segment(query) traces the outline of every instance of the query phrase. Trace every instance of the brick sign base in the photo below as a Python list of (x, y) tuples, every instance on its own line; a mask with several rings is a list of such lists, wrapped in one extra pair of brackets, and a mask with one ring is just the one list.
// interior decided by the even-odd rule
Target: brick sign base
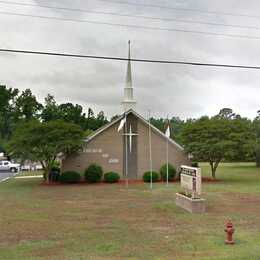
[(176, 199), (175, 201), (176, 205), (182, 208), (191, 213), (204, 213), (205, 211), (205, 199), (193, 199), (186, 196), (182, 194), (178, 193), (176, 193)]

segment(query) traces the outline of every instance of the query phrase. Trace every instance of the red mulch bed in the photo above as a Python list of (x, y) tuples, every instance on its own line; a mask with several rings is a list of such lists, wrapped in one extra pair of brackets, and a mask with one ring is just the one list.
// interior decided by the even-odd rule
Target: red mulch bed
[(214, 179), (207, 177), (202, 177), (202, 182), (216, 183), (221, 182), (221, 180)]
[[(69, 185), (102, 185), (111, 185), (111, 183), (102, 182), (94, 183), (88, 183), (83, 180), (78, 183), (71, 184), (67, 184), (58, 182), (48, 182), (44, 181), (39, 185), (48, 186), (52, 186)], [(143, 184), (146, 183), (142, 180), (128, 180), (128, 184)], [(126, 183), (126, 181), (124, 180), (120, 180), (116, 183), (113, 184), (125, 185)], [(177, 180), (173, 180), (175, 181), (170, 181), (173, 182), (180, 182)], [(163, 183), (163, 181), (158, 181), (159, 183)]]
[[(39, 185), (48, 186), (52, 186), (69, 185), (81, 185), (79, 186), (86, 185), (110, 185), (110, 183), (101, 182), (97, 183), (88, 183), (82, 180), (81, 182), (73, 184), (66, 184), (58, 182), (48, 182), (44, 181)], [(222, 181), (220, 180), (218, 180), (207, 177), (202, 177), (202, 182), (207, 183), (218, 183)], [(142, 180), (128, 180), (128, 184), (144, 184), (144, 181)], [(126, 181), (124, 180), (118, 180), (120, 181), (114, 184), (125, 185), (126, 183)], [(179, 179), (175, 179), (175, 180), (169, 182), (171, 183), (175, 183), (179, 182)], [(159, 183), (163, 183), (165, 181), (160, 180)]]

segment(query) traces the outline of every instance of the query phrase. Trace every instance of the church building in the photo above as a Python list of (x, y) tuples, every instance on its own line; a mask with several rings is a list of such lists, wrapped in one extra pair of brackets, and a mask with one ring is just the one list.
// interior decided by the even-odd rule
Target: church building
[(134, 99), (132, 82), (132, 78), (130, 54), (130, 40), (129, 46), (126, 83), (124, 90), (124, 98), (121, 104), (123, 112), (121, 116), (99, 129), (88, 137), (85, 141), (84, 147), (82, 151), (67, 156), (62, 162), (62, 171), (74, 170), (82, 173), (90, 164), (95, 163), (102, 166), (104, 172), (114, 171), (118, 173), (122, 179), (142, 179), (143, 173), (152, 169), (158, 172), (162, 165), (166, 163), (168, 153), (168, 162), (173, 165), (178, 169), (183, 164), (187, 165), (191, 164), (183, 148), (173, 140), (169, 138), (162, 132), (150, 124), (149, 122), (136, 112), (136, 102)]

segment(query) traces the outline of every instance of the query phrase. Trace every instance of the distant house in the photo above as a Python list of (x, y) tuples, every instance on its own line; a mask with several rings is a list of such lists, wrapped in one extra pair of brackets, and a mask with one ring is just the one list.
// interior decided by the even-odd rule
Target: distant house
[(2, 151), (0, 154), (0, 161), (3, 160), (7, 160), (8, 159)]

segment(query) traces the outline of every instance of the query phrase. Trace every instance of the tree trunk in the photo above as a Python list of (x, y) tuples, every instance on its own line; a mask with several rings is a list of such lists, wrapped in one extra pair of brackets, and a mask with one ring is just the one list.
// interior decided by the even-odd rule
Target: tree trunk
[(257, 144), (255, 153), (256, 155), (256, 167), (258, 167), (259, 169), (260, 165), (260, 144)]
[(211, 171), (212, 177), (215, 181), (216, 177), (216, 171), (219, 164), (221, 160), (219, 160), (215, 162), (211, 161), (210, 160)]
[(212, 177), (215, 181), (216, 177), (216, 168), (213, 167), (212, 172)]
[(46, 179), (47, 183), (53, 182), (52, 181), (52, 177), (50, 180), (49, 176), (50, 178), (50, 172), (51, 174), (52, 167), (56, 158), (56, 156), (55, 156), (51, 159), (50, 159), (47, 161), (45, 163), (46, 167), (45, 165)]
[(214, 168), (214, 162), (212, 161), (208, 162), (210, 163), (211, 171), (212, 178), (215, 179), (215, 174), (216, 170)]
[(42, 161), (40, 161), (41, 165), (42, 165), (45, 176), (45, 180), (48, 184), (49, 182), (49, 174), (48, 167), (46, 167), (44, 162)]

